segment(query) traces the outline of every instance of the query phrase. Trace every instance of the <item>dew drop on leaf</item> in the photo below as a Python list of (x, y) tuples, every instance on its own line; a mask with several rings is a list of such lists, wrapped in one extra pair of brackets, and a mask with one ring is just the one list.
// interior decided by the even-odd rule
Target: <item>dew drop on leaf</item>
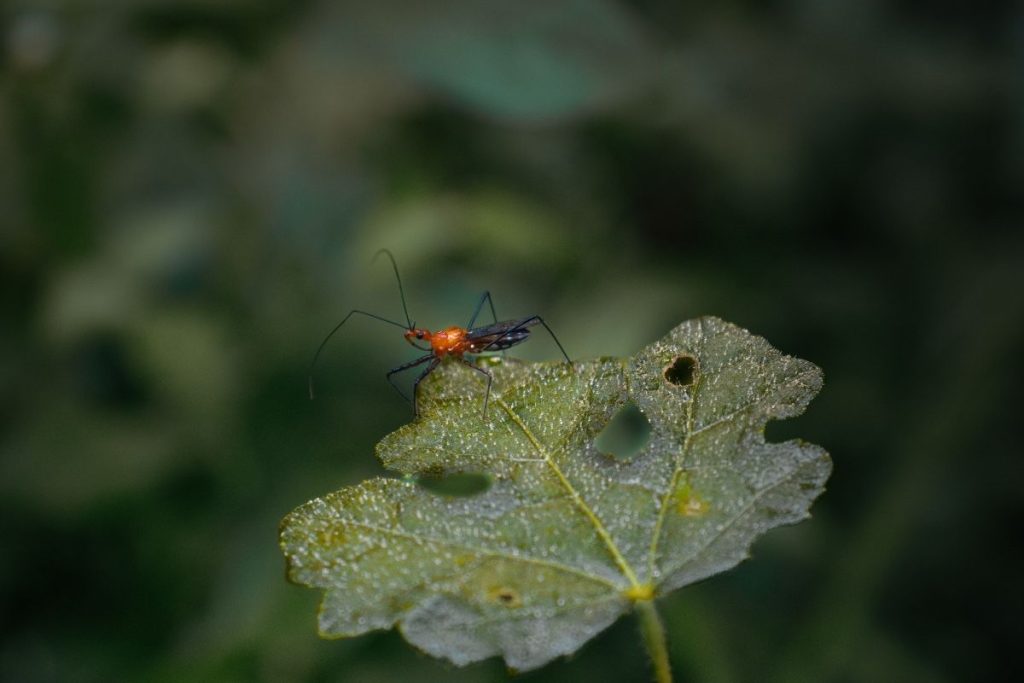
[[(822, 386), (821, 371), (811, 363), (781, 354), (763, 339), (710, 316), (685, 322), (634, 356), (565, 363), (487, 362), (495, 380), (487, 415), (481, 412), (482, 376), (461, 364), (444, 363), (420, 385), (420, 417), (380, 440), (376, 454), (395, 477), (369, 479), (301, 505), (283, 520), (279, 535), (291, 582), (323, 590), (318, 630), (329, 638), (400, 626), (404, 637), (423, 651), (459, 665), (501, 655), (509, 667), (523, 672), (575, 651), (639, 602), (726, 570), (746, 558), (753, 540), (773, 527), (802, 520), (830, 474), (831, 462), (823, 448), (797, 440), (773, 443), (763, 440), (766, 422), (799, 415)], [(632, 403), (650, 426), (646, 443), (628, 459), (609, 458), (595, 441), (615, 415)], [(425, 476), (454, 477), (475, 472), (488, 484), (468, 495), (439, 494), (418, 483)]]

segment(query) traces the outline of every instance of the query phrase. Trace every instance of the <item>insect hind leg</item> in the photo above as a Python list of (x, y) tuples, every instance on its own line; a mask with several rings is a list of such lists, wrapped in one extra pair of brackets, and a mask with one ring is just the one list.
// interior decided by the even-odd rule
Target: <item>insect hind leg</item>
[(564, 348), (552, 330), (544, 320), (539, 316), (534, 316), (531, 321), (535, 320), (544, 327), (561, 352), (567, 363), (571, 364), (572, 362)]
[(517, 332), (524, 330), (535, 324), (539, 324), (543, 326), (557, 346), (565, 359), (571, 365), (572, 361), (555, 334), (541, 316), (533, 316), (525, 319), (513, 327), (507, 330), (480, 351), (485, 351), (498, 343), (502, 340)]

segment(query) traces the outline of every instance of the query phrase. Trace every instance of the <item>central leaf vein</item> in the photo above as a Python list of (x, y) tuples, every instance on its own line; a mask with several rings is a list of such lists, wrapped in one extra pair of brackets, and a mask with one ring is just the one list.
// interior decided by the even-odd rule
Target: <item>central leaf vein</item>
[[(693, 383), (690, 400), (687, 404), (685, 420), (686, 424), (686, 434), (679, 454), (675, 460), (673, 472), (671, 479), (659, 506), (658, 514), (653, 532), (648, 558), (648, 573), (654, 579), (657, 560), (657, 551), (670, 501), (678, 486), (680, 478), (684, 470), (683, 466), (695, 433), (693, 428), (695, 420), (697, 396), (703, 375), (699, 371)], [(699, 338), (694, 346), (699, 358), (703, 350), (704, 340), (704, 325), (701, 319), (699, 330)]]
[(522, 420), (503, 399), (499, 398), (496, 401), (525, 435), (539, 455), (548, 465), (572, 501), (594, 527), (595, 531), (606, 547), (623, 574), (634, 588), (639, 586), (638, 578), (601, 521), (561, 470), (550, 453)]

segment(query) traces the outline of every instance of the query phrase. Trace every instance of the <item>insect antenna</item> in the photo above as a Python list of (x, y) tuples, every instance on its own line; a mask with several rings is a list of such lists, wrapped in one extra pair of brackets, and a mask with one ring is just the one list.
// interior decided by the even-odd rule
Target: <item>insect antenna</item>
[(315, 353), (309, 369), (308, 380), (308, 386), (309, 396), (311, 400), (315, 397), (313, 377), (313, 371), (321, 353), (331, 338), (348, 320), (353, 314), (360, 314), (398, 327), (404, 330), (411, 330), (414, 326), (409, 316), (403, 288), (396, 262), (391, 252), (386, 249), (381, 249), (376, 253), (371, 261), (371, 265), (381, 253), (385, 254), (391, 263), (398, 285), (404, 313), (407, 321), (407, 326), (402, 324), (372, 313), (356, 309), (351, 311), (329, 332), (320, 344)]
[(353, 314), (360, 314), (398, 327), (405, 330), (407, 328), (402, 324), (365, 311), (354, 309), (347, 314), (325, 337), (318, 347), (309, 368), (308, 383), (309, 396), (311, 400), (315, 398), (313, 375), (316, 364), (321, 353), (331, 338), (348, 320)]
[(407, 308), (404, 290), (395, 259), (389, 249), (381, 249), (374, 255), (372, 262), (383, 253), (387, 256), (391, 263), (395, 275), (399, 290), (401, 300), (407, 323), (407, 329), (413, 329), (414, 326), (409, 315)]

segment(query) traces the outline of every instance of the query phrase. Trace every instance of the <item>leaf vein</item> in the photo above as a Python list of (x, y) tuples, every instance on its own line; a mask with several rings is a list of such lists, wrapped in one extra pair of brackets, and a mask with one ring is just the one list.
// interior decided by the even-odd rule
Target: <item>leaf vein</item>
[(434, 544), (513, 561), (541, 566), (573, 574), (608, 586), (615, 589), (619, 588), (615, 583), (606, 578), (569, 565), (524, 555), (518, 555), (494, 549), (483, 548), (433, 537), (414, 534), (394, 529), (348, 519), (339, 519), (341, 524), (360, 528), (408, 540), (425, 545)]
[(537, 438), (529, 428), (504, 400), (498, 398), (496, 401), (520, 429), (555, 474), (560, 484), (566, 491), (573, 502), (587, 518), (621, 570), (632, 586), (638, 586), (639, 582), (634, 571), (625, 558), (601, 521), (575, 488), (555, 462), (550, 453)]
[[(648, 574), (654, 578), (657, 561), (657, 551), (670, 499), (674, 495), (680, 477), (683, 470), (682, 466), (690, 447), (694, 435), (693, 428), (696, 411), (695, 407), (703, 374), (698, 373), (693, 385), (691, 399), (687, 405), (686, 418), (686, 435), (678, 456), (675, 460), (673, 472), (669, 485), (662, 498), (654, 528), (648, 558)], [(704, 349), (705, 338), (704, 319), (699, 320), (699, 335), (694, 350), (699, 359)]]
[(720, 539), (727, 532), (750, 513), (756, 503), (762, 499), (767, 493), (788, 482), (796, 475), (799, 469), (799, 465), (792, 471), (758, 491), (740, 510), (733, 518), (713, 535), (695, 551), (694, 555), (670, 571), (670, 573), (675, 573), (696, 561), (700, 555)]

